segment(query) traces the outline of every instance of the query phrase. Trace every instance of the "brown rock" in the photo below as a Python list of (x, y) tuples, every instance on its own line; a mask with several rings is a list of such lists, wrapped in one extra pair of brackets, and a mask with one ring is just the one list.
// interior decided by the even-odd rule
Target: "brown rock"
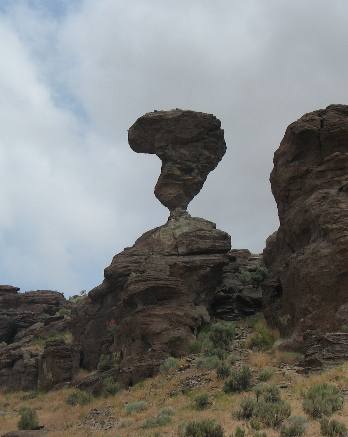
[(145, 114), (137, 120), (129, 130), (128, 137), (130, 146), (135, 152), (155, 154), (162, 160), (161, 174), (155, 188), (155, 194), (159, 201), (169, 209), (173, 215), (175, 210), (181, 211), (186, 209), (191, 200), (199, 193), (208, 175), (219, 163), (226, 151), (224, 135), (220, 122), (214, 115), (205, 113), (177, 109), (168, 111), (157, 111)]
[(265, 286), (265, 313), (267, 318), (281, 329), (283, 334), (290, 334), (296, 331), (296, 338), (308, 330), (318, 330), (323, 333), (340, 330), (343, 325), (348, 323), (348, 134), (348, 105), (332, 105), (324, 109), (307, 114), (289, 126), (281, 143), (274, 157), (274, 168), (271, 174), (272, 190), (277, 203), (280, 223), (279, 231), (268, 239), (264, 255), (265, 262), (272, 274)]
[(77, 346), (67, 344), (62, 340), (54, 340), (46, 343), (43, 353), (40, 357), (39, 361), (38, 384), (38, 390), (48, 390), (58, 385), (70, 382), (78, 371), (80, 363), (80, 352)]
[(37, 388), (39, 372), (38, 367), (41, 351), (40, 343), (44, 342), (45, 338), (62, 334), (70, 329), (69, 320), (56, 314), (61, 308), (68, 308), (71, 304), (67, 302), (61, 293), (46, 290), (23, 293), (18, 293), (18, 287), (0, 286), (0, 386), (2, 391), (13, 390), (33, 390)]
[[(187, 352), (189, 344), (194, 338), (193, 334), (196, 328), (209, 318), (208, 309), (217, 287), (221, 283), (223, 266), (228, 262), (227, 252), (230, 246), (230, 237), (226, 233), (216, 230), (214, 224), (201, 219), (194, 219), (187, 214), (145, 234), (136, 242), (134, 246), (115, 256), (110, 266), (106, 269), (104, 282), (89, 293), (90, 303), (84, 306), (74, 328), (74, 334), (82, 346), (83, 365), (88, 368), (96, 368), (101, 355), (113, 353), (117, 356), (121, 382), (131, 385), (142, 378), (153, 375), (158, 369), (163, 360), (170, 355), (181, 356)], [(203, 247), (199, 236), (206, 232)], [(210, 229), (211, 248), (208, 247), (208, 229)], [(189, 248), (183, 241), (192, 241)], [(179, 248), (184, 248), (181, 255)], [(214, 242), (218, 235), (218, 243)]]

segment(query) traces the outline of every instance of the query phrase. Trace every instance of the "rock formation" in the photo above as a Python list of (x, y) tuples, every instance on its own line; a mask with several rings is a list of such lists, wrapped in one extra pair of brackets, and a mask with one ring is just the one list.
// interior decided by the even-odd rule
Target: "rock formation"
[(306, 114), (287, 128), (285, 135), (274, 157), (274, 166), (271, 176), (272, 191), (277, 202), (280, 224), (278, 231), (269, 238), (264, 253), (265, 262), (271, 273), (271, 278), (265, 285), (265, 314), (270, 322), (280, 328), (281, 332), (286, 335), (292, 335), (292, 344), (299, 347), (304, 341), (303, 335), (308, 331), (316, 331), (322, 333), (340, 331), (344, 325), (348, 325), (348, 106), (340, 105), (331, 105), (325, 109)]
[[(248, 252), (230, 252), (230, 235), (215, 228), (215, 224), (203, 219), (191, 217), (186, 211), (187, 205), (200, 190), (209, 172), (214, 169), (225, 153), (226, 147), (219, 120), (212, 115), (193, 111), (173, 110), (150, 113), (139, 118), (129, 131), (129, 143), (135, 152), (156, 153), (162, 159), (162, 170), (155, 189), (156, 196), (170, 211), (170, 218), (166, 224), (147, 232), (136, 241), (134, 246), (115, 256), (110, 266), (105, 269), (104, 282), (89, 293), (89, 303), (78, 308), (73, 334), (82, 348), (82, 365), (89, 369), (105, 367), (105, 362), (109, 362), (109, 367), (118, 368), (118, 379), (128, 386), (157, 372), (160, 365), (168, 356), (180, 356), (186, 353), (200, 326), (206, 322), (215, 314), (227, 318), (238, 317), (247, 304), (251, 313), (259, 309), (261, 301), (259, 289), (256, 282), (248, 288), (248, 284), (239, 278), (240, 273), (250, 267), (250, 272), (257, 270), (257, 263)], [(94, 381), (100, 385), (98, 377), (92, 377), (85, 383), (92, 386)]]
[[(38, 388), (38, 380), (43, 378), (40, 371), (40, 364), (43, 357), (47, 356), (45, 343), (48, 338), (63, 338), (65, 334), (69, 332), (69, 319), (60, 314), (61, 310), (70, 311), (71, 304), (67, 302), (62, 294), (54, 291), (35, 291), (24, 293), (18, 293), (19, 288), (1, 285), (0, 290), (0, 386), (2, 390), (33, 390)], [(54, 379), (56, 362), (45, 363), (41, 367), (48, 374), (52, 374), (52, 384), (45, 383), (45, 388), (49, 388), (67, 379), (58, 377)], [(71, 371), (68, 378), (72, 377)], [(79, 356), (76, 361), (79, 363)]]
[(208, 175), (218, 164), (226, 152), (226, 147), (220, 121), (211, 114), (178, 109), (167, 111), (157, 111), (146, 114), (138, 119), (129, 130), (128, 135), (129, 144), (135, 152), (155, 154), (162, 160), (161, 174), (155, 188), (155, 194), (159, 201), (169, 209), (171, 213), (185, 211), (189, 203), (200, 191)]

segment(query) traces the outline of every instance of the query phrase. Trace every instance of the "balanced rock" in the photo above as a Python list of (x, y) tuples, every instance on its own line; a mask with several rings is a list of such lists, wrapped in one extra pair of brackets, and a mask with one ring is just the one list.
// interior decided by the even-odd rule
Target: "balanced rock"
[(210, 318), (209, 311), (217, 289), (222, 282), (223, 267), (229, 262), (230, 235), (217, 229), (214, 223), (200, 218), (192, 218), (186, 211), (187, 205), (200, 190), (209, 172), (215, 168), (225, 152), (226, 148), (220, 121), (213, 115), (190, 111), (173, 110), (149, 113), (138, 119), (129, 131), (129, 143), (136, 152), (157, 154), (162, 159), (162, 170), (155, 189), (156, 196), (172, 212), (166, 224), (147, 232), (135, 242), (134, 246), (115, 256), (110, 266), (105, 269), (103, 283), (90, 292), (88, 298), (89, 302), (78, 309), (74, 326), (74, 336), (82, 348), (82, 365), (89, 369), (113, 367), (119, 368), (119, 380), (128, 385), (157, 372), (163, 360), (170, 356), (180, 356), (186, 353), (198, 327)]
[(271, 273), (270, 279), (265, 285), (265, 313), (268, 320), (279, 328), (283, 334), (292, 335), (295, 343), (299, 346), (303, 341), (303, 334), (310, 329), (320, 333), (339, 331), (348, 325), (348, 105), (331, 105), (325, 109), (306, 114), (287, 128), (285, 135), (274, 157), (274, 166), (271, 176), (272, 190), (277, 203), (280, 225), (278, 231), (269, 238), (264, 253), (264, 260)]
[(200, 191), (208, 175), (218, 164), (226, 152), (226, 147), (224, 139), (224, 133), (221, 127), (221, 122), (211, 114), (186, 110), (175, 109), (167, 111), (157, 111), (146, 114), (138, 119), (129, 130), (128, 137), (130, 146), (135, 152), (155, 154), (161, 159), (162, 163), (161, 173), (155, 188), (155, 194), (159, 201), (173, 213), (185, 210), (190, 202)]
[(133, 246), (116, 255), (110, 266), (105, 269), (103, 283), (90, 291), (84, 303), (77, 308), (73, 326), (73, 334), (82, 349), (81, 362), (83, 367), (97, 372), (79, 383), (78, 387), (94, 392), (100, 391), (103, 378), (111, 375), (125, 385), (131, 385), (144, 378), (155, 374), (164, 360), (170, 356), (179, 357), (186, 354), (199, 329), (214, 316), (229, 320), (258, 311), (261, 305), (260, 280), (260, 259), (251, 255), (249, 251), (230, 251), (231, 245), (230, 237), (227, 233), (217, 229), (215, 224), (204, 219), (191, 217), (186, 210), (188, 204), (201, 188), (209, 172), (214, 169), (225, 153), (226, 148), (220, 121), (212, 115), (191, 111), (174, 110), (149, 113), (138, 119), (129, 131), (129, 143), (135, 152), (156, 153), (162, 160), (162, 171), (155, 189), (156, 197), (172, 211), (167, 223), (142, 235)]

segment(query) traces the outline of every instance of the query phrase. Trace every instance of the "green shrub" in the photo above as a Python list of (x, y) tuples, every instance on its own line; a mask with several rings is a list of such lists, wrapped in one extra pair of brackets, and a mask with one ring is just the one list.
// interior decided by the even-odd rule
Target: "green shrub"
[(189, 345), (189, 353), (195, 354), (199, 354), (202, 350), (203, 344), (202, 340), (198, 339), (194, 339)]
[(237, 417), (241, 420), (253, 419), (260, 424), (269, 427), (277, 427), (286, 419), (290, 416), (291, 412), (290, 405), (286, 402), (281, 400), (274, 402), (265, 401), (262, 399), (258, 401), (256, 399), (250, 398), (245, 398), (241, 401), (240, 408), (237, 413)]
[(160, 368), (160, 372), (163, 373), (169, 373), (173, 371), (178, 368), (179, 364), (179, 362), (176, 358), (172, 357), (168, 357), (161, 365)]
[(39, 429), (39, 424), (37, 414), (34, 410), (28, 407), (23, 407), (19, 410), (20, 418), (20, 419), (18, 423), (18, 429), (21, 430), (35, 430)]
[(92, 396), (90, 393), (79, 390), (78, 390), (68, 395), (65, 402), (69, 405), (73, 406), (80, 405), (85, 405), (91, 402), (92, 400)]
[(307, 423), (306, 419), (304, 417), (298, 416), (293, 416), (288, 419), (286, 423), (282, 425), (280, 433), (280, 437), (300, 437), (304, 435), (306, 429)]
[(134, 401), (136, 402), (128, 403), (125, 407), (126, 413), (128, 414), (137, 413), (146, 409), (147, 405), (148, 404), (144, 401)]
[(197, 410), (202, 410), (208, 408), (211, 404), (211, 403), (207, 394), (203, 393), (205, 394), (198, 395), (194, 400), (194, 405)]
[(243, 398), (240, 404), (240, 407), (237, 413), (237, 418), (241, 420), (247, 420), (252, 418), (254, 414), (257, 405), (257, 401), (253, 398), (249, 397), (245, 398)]
[(120, 391), (120, 385), (115, 381), (113, 377), (109, 376), (110, 377), (105, 378), (103, 382), (103, 393), (105, 396), (114, 395), (118, 392)]
[(320, 418), (324, 416), (329, 416), (333, 414), (333, 413), (342, 409), (344, 401), (344, 399), (342, 395), (337, 387), (331, 384), (323, 383), (325, 384), (317, 384), (312, 386), (308, 391), (305, 396), (303, 403), (303, 407), (305, 412), (314, 418)]
[(232, 370), (231, 375), (224, 385), (224, 393), (240, 392), (244, 391), (250, 388), (251, 382), (251, 376), (252, 376), (250, 368), (246, 366), (242, 366), (239, 370)]
[(235, 335), (235, 327), (233, 323), (229, 322), (218, 322), (211, 325), (209, 332), (209, 338), (213, 344), (216, 348), (227, 349), (230, 345)]
[(224, 433), (223, 429), (220, 424), (217, 423), (213, 420), (205, 420), (201, 421), (193, 421), (186, 424), (179, 430), (179, 435), (182, 437), (224, 437)]
[(261, 399), (267, 402), (277, 402), (281, 400), (280, 392), (279, 388), (275, 385), (271, 385), (266, 383), (260, 383), (253, 388), (253, 390), (256, 395), (257, 400)]
[(253, 415), (263, 424), (267, 427), (271, 427), (276, 428), (286, 419), (290, 416), (291, 412), (290, 405), (286, 402), (281, 400), (276, 402), (267, 402), (262, 400), (256, 403)]
[(271, 368), (265, 368), (259, 373), (258, 378), (260, 382), (266, 382), (273, 376), (274, 372), (275, 371)]
[(221, 362), (217, 368), (216, 369), (216, 374), (218, 379), (225, 379), (229, 377), (231, 372), (229, 366), (222, 362)]
[(234, 432), (232, 433), (231, 437), (245, 437), (246, 435), (245, 430), (244, 430), (238, 426)]
[(342, 331), (343, 332), (348, 333), (348, 324), (344, 324), (346, 325), (342, 325), (341, 329)]
[(225, 360), (228, 355), (228, 353), (225, 349), (219, 348), (212, 348), (210, 349), (209, 349), (204, 353), (208, 356), (214, 356), (218, 357), (219, 360)]
[(258, 431), (263, 427), (261, 422), (256, 418), (252, 418), (250, 421), (250, 425), (252, 429)]
[(254, 332), (249, 339), (248, 344), (250, 348), (255, 349), (261, 351), (270, 349), (273, 345), (275, 341), (275, 337), (271, 330), (268, 327), (264, 321), (258, 321), (254, 326)]
[(346, 437), (348, 436), (348, 432), (347, 428), (344, 424), (333, 419), (331, 420), (327, 420), (329, 419), (325, 418), (320, 421), (321, 432), (323, 436), (334, 437)]
[(217, 356), (213, 355), (212, 356), (208, 356), (202, 357), (201, 358), (197, 360), (197, 367), (207, 369), (215, 369), (220, 365), (221, 361)]
[(142, 428), (150, 428), (164, 426), (168, 425), (171, 421), (172, 419), (172, 415), (174, 415), (174, 410), (173, 410), (169, 408), (165, 408), (167, 409), (162, 409), (157, 416), (150, 418), (146, 419), (142, 425)]

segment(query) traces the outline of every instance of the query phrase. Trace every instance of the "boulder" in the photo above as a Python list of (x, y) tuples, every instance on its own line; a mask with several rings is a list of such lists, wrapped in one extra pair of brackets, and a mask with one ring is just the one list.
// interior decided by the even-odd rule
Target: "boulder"
[(39, 368), (39, 362), (47, 338), (63, 337), (70, 330), (70, 319), (56, 313), (63, 309), (70, 311), (71, 305), (62, 294), (54, 291), (42, 290), (20, 293), (18, 287), (7, 286), (0, 286), (0, 386), (2, 391), (13, 390), (34, 390), (38, 388)]
[(307, 331), (315, 331), (323, 334), (342, 330), (348, 322), (348, 105), (331, 105), (325, 109), (306, 114), (288, 127), (279, 148), (274, 155), (274, 167), (271, 174), (271, 186), (277, 204), (280, 224), (278, 231), (268, 239), (264, 253), (264, 261), (271, 274), (264, 286), (264, 296), (265, 314), (270, 323), (278, 327), (283, 335), (293, 335), (297, 344), (304, 343), (304, 336)]
[[(105, 281), (89, 293), (89, 300), (79, 309), (73, 329), (74, 336), (82, 346), (82, 366), (95, 370), (102, 355), (113, 354), (117, 357), (120, 379), (125, 385), (131, 385), (144, 377), (151, 376), (157, 371), (163, 360), (169, 356), (180, 356), (186, 353), (198, 327), (210, 318), (208, 311), (217, 288), (221, 284), (223, 268), (229, 261), (230, 238), (227, 234), (217, 230), (214, 224), (205, 220), (193, 218), (186, 214), (174, 219), (169, 219), (168, 223), (145, 234), (137, 240), (134, 246), (115, 256), (110, 266), (105, 269)], [(218, 249), (214, 250), (216, 235), (219, 240)], [(205, 233), (204, 245), (201, 240), (201, 234)], [(210, 232), (211, 247), (208, 245)], [(189, 247), (185, 241), (191, 241)]]
[(128, 135), (129, 144), (135, 152), (155, 154), (161, 159), (162, 163), (161, 173), (155, 188), (155, 194), (159, 201), (168, 208), (174, 214), (186, 209), (189, 203), (200, 191), (208, 175), (218, 164), (226, 152), (226, 147), (221, 122), (214, 115), (186, 110), (176, 109), (167, 111), (157, 111), (145, 114), (134, 123), (129, 130)]
[(80, 352), (78, 346), (66, 344), (64, 340), (60, 339), (56, 340), (48, 341), (45, 346), (44, 350), (39, 359), (38, 382), (38, 389), (45, 391), (62, 384), (70, 382), (76, 374), (80, 365)]

